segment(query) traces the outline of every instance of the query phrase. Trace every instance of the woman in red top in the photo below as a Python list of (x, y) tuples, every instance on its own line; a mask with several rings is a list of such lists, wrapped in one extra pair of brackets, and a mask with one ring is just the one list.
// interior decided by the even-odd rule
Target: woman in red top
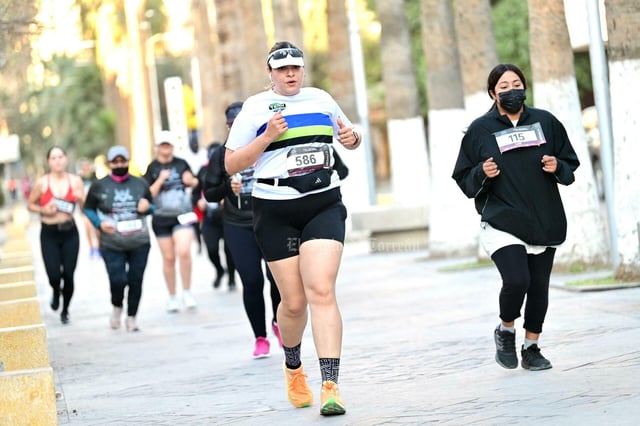
[(66, 172), (67, 164), (67, 157), (65, 151), (60, 147), (54, 146), (47, 152), (47, 161), (50, 172), (39, 178), (34, 185), (29, 197), (28, 204), (29, 210), (40, 214), (41, 218), (41, 226), (40, 241), (43, 260), (50, 284), (53, 290), (53, 295), (50, 305), (55, 312), (59, 307), (61, 292), (63, 296), (63, 308), (61, 314), (61, 320), (64, 325), (69, 322), (68, 308), (74, 291), (74, 272), (76, 267), (79, 248), (79, 234), (73, 216), (77, 203), (81, 208), (84, 201), (84, 190), (83, 183), (80, 177)]

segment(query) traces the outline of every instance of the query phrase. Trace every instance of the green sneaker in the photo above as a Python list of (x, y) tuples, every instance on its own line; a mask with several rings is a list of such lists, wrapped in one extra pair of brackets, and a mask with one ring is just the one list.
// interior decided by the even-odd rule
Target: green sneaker
[(331, 381), (324, 381), (322, 385), (321, 396), (321, 406), (320, 413), (325, 416), (345, 414), (346, 410), (343, 402), (339, 394), (338, 385)]

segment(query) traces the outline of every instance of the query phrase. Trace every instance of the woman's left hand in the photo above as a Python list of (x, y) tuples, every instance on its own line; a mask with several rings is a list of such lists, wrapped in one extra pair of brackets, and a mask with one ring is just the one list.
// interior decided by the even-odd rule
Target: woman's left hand
[(185, 186), (190, 187), (195, 187), (198, 183), (198, 179), (195, 177), (193, 175), (190, 171), (186, 170), (185, 170), (182, 175), (182, 181)]
[(149, 201), (145, 198), (141, 198), (138, 202), (137, 207), (137, 212), (142, 214), (148, 211), (150, 207), (150, 205)]
[(542, 162), (543, 166), (542, 170), (548, 173), (555, 173), (557, 169), (557, 165), (558, 165), (556, 157), (553, 156), (543, 155), (541, 162)]
[(345, 126), (340, 117), (338, 117), (337, 122), (339, 129), (338, 134), (339, 138), (339, 142), (347, 149), (353, 149), (357, 148), (360, 142), (359, 134), (358, 136), (354, 129), (349, 127)]

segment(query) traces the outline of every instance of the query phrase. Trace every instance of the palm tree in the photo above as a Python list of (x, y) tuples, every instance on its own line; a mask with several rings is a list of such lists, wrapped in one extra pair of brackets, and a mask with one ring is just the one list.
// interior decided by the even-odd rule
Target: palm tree
[(530, 38), (530, 49), (534, 95), (536, 106), (551, 111), (564, 125), (574, 148), (581, 161), (581, 167), (577, 169), (575, 183), (569, 187), (560, 187), (565, 204), (569, 226), (566, 242), (559, 248), (556, 258), (559, 264), (569, 265), (577, 263), (591, 265), (605, 264), (608, 245), (604, 223), (601, 214), (595, 179), (589, 157), (586, 135), (581, 120), (581, 111), (573, 63), (573, 55), (564, 13), (564, 0), (528, 0), (530, 33), (536, 35)]
[(349, 32), (349, 24), (345, 4), (345, 0), (327, 0), (328, 51), (327, 54), (329, 64), (328, 71), (331, 93), (347, 116), (354, 120), (357, 116), (357, 109), (353, 76)]
[(243, 91), (243, 97), (236, 100), (241, 100), (260, 91), (264, 90), (268, 81), (266, 73), (266, 61), (267, 51), (272, 46), (268, 46), (265, 31), (265, 27), (261, 3), (254, 0), (242, 0), (242, 10), (243, 24), (244, 28), (251, 28), (252, 30), (243, 32), (244, 37), (245, 55), (239, 55), (244, 62), (242, 79), (244, 84)]
[(191, 4), (192, 18), (194, 26), (194, 55), (197, 59), (201, 94), (201, 120), (199, 132), (199, 136), (201, 144), (207, 145), (214, 140), (214, 133), (215, 123), (214, 118), (216, 114), (222, 115), (216, 108), (217, 104), (215, 95), (215, 53), (212, 30), (209, 18), (209, 9), (206, 0), (191, 0)]
[[(90, 13), (94, 5), (86, 0), (81, 3), (86, 11), (83, 26), (84, 33), (94, 33), (95, 40), (96, 60), (100, 68), (102, 77), (105, 106), (115, 113), (115, 133), (114, 144), (129, 146), (132, 141), (130, 131), (132, 118), (130, 100), (130, 88), (125, 86), (129, 80), (127, 65), (127, 38), (125, 24), (119, 11), (123, 8), (122, 0), (103, 1), (97, 8), (94, 13)], [(89, 18), (95, 16), (94, 20)]]
[(209, 95), (215, 97), (217, 104), (214, 120), (216, 124), (215, 134), (219, 136), (219, 140), (223, 140), (227, 133), (226, 125), (223, 112), (228, 104), (240, 99), (244, 99), (245, 92), (242, 80), (243, 73), (242, 68), (244, 64), (241, 59), (243, 55), (238, 53), (244, 51), (243, 25), (242, 10), (237, 7), (237, 3), (224, 0), (215, 0), (215, 9), (217, 36), (217, 51), (220, 59), (217, 65), (217, 77), (216, 92)]
[(640, 91), (640, 41), (637, 35), (637, 29), (640, 24), (640, 4), (634, 0), (605, 0), (608, 35), (608, 51), (613, 136), (615, 149), (614, 198), (615, 208), (617, 212), (617, 242), (620, 262), (616, 271), (616, 277), (629, 280), (636, 280), (640, 278), (640, 245), (638, 240), (640, 217), (640, 200), (637, 192), (640, 185), (640, 170), (637, 166), (637, 159), (640, 154), (640, 146), (637, 141), (640, 127), (637, 115), (637, 96)]
[(151, 152), (152, 130), (150, 114), (149, 93), (149, 81), (145, 76), (147, 75), (145, 65), (143, 61), (144, 56), (144, 43), (141, 36), (141, 28), (140, 24), (143, 20), (145, 9), (145, 0), (126, 0), (124, 4), (129, 52), (129, 85), (131, 105), (131, 111), (133, 119), (131, 123), (130, 140), (135, 141), (131, 148), (131, 162), (141, 170), (145, 170), (151, 159)]
[(465, 108), (467, 112), (472, 119), (485, 112), (490, 108), (492, 102), (487, 93), (486, 80), (488, 73), (498, 62), (498, 57), (493, 29), (493, 25), (490, 0), (455, 0), (454, 3), (456, 35), (464, 86)]
[[(411, 44), (404, 0), (376, 1), (377, 10), (381, 25), (380, 49), (385, 90), (385, 103), (387, 119), (387, 130), (391, 164), (391, 177), (394, 205), (404, 205), (423, 206), (428, 203), (429, 169), (427, 146), (425, 136), (424, 122), (420, 112), (415, 69), (411, 54)], [(413, 183), (418, 183), (419, 191)]]
[(274, 25), (275, 41), (286, 40), (291, 42), (304, 50), (304, 41), (303, 30), (298, 7), (298, 0), (271, 0), (272, 5)]
[(452, 168), (456, 160), (464, 128), (466, 127), (462, 78), (454, 28), (452, 6), (450, 2), (437, 0), (421, 0), (421, 14), (423, 45), (426, 61), (427, 96), (429, 107), (429, 141), (432, 185), (430, 203), (429, 236), (429, 246), (431, 254), (437, 256), (463, 254), (475, 254), (477, 250), (478, 219), (471, 201), (463, 196), (451, 176)]
[(298, 0), (271, 0), (274, 29), (274, 35), (275, 41), (288, 41), (299, 47), (307, 54), (305, 58), (305, 85), (311, 85), (313, 81), (310, 63), (311, 58), (305, 45), (303, 28), (298, 5)]

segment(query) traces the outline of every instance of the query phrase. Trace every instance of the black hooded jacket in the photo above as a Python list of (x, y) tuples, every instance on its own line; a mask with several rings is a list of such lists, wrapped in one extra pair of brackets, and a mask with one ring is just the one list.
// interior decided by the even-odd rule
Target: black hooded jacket
[(226, 150), (225, 146), (218, 146), (212, 153), (208, 163), (204, 177), (203, 192), (205, 199), (210, 202), (219, 202), (224, 199), (223, 216), (223, 222), (239, 226), (252, 227), (253, 221), (252, 202), (250, 193), (244, 193), (236, 195), (231, 188), (231, 178), (226, 171), (224, 161)]
[[(509, 233), (529, 244), (550, 246), (562, 243), (566, 237), (567, 221), (557, 183), (568, 185), (574, 182), (574, 172), (580, 164), (561, 122), (547, 111), (526, 106), (516, 126), (540, 123), (547, 143), (536, 146), (514, 149), (501, 153), (494, 133), (514, 127), (507, 116), (501, 116), (496, 107), (472, 122), (463, 138), (452, 176), (467, 197), (475, 199), (475, 206), (482, 219), (495, 228)], [(490, 180), (482, 169), (483, 162), (492, 156), (501, 173)], [(543, 171), (542, 155), (556, 156), (558, 169), (553, 175)]]

